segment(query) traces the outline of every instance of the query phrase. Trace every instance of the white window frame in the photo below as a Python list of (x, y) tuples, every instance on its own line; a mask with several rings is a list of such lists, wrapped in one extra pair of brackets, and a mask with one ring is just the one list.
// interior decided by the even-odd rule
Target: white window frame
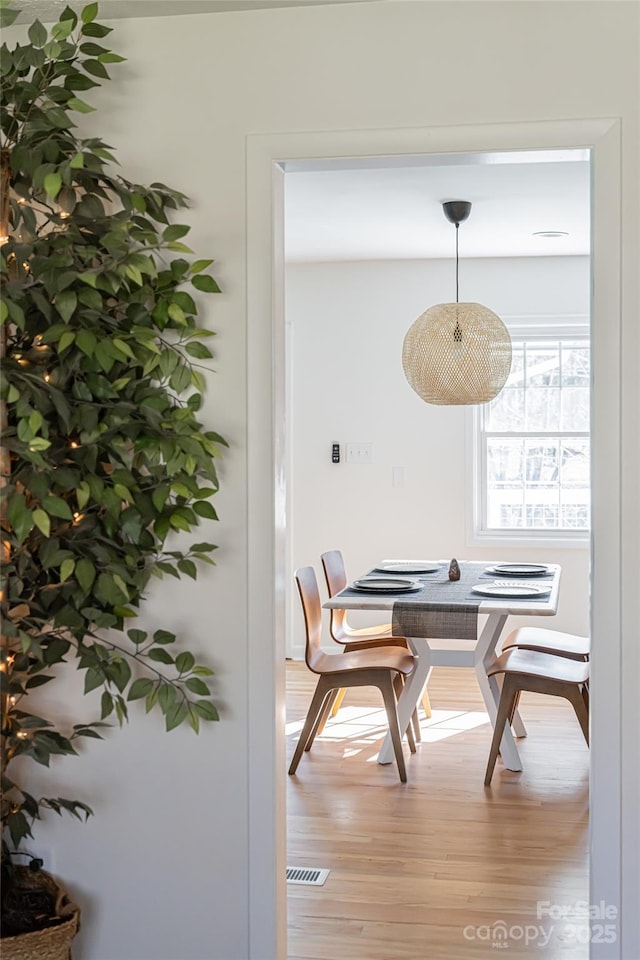
[[(506, 529), (502, 531), (486, 528), (486, 465), (481, 430), (481, 407), (477, 405), (469, 408), (467, 419), (467, 449), (470, 453), (470, 474), (473, 478), (471, 489), (471, 501), (468, 507), (468, 546), (506, 546), (515, 544), (528, 547), (553, 545), (567, 547), (589, 548), (591, 530), (554, 530), (550, 528), (540, 530), (526, 529)], [(519, 316), (503, 317), (514, 342), (559, 339), (583, 340), (591, 342), (589, 316), (575, 314), (550, 317), (530, 316)]]

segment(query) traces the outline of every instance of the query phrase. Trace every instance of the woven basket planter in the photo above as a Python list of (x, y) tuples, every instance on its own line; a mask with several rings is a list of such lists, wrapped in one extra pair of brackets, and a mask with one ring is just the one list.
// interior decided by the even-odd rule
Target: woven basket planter
[(78, 907), (72, 902), (64, 888), (45, 871), (31, 872), (25, 867), (19, 866), (16, 869), (20, 886), (29, 888), (45, 887), (55, 898), (57, 916), (63, 918), (63, 922), (47, 928), (7, 937), (0, 938), (0, 954), (3, 960), (71, 960), (71, 943), (79, 928), (80, 912)]

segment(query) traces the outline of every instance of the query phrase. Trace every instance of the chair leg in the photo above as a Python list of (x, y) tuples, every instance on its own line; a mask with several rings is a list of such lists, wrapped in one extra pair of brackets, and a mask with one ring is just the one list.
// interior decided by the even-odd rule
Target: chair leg
[(331, 712), (331, 710), (339, 691), (335, 688), (329, 690), (323, 706), (316, 719), (316, 721), (305, 746), (305, 752), (309, 751), (317, 735), (321, 735)]
[[(416, 741), (422, 739), (415, 736), (415, 731), (417, 720), (417, 711), (413, 710), (411, 721), (407, 727), (406, 734), (410, 752), (416, 754)], [(396, 674), (394, 678), (393, 683), (396, 699), (396, 703), (402, 692), (404, 685), (404, 679), (400, 674)]]
[(300, 736), (288, 771), (289, 775), (293, 775), (297, 768), (307, 742), (312, 731), (317, 725), (317, 720), (322, 711), (326, 699), (330, 691), (324, 681), (324, 678), (320, 677), (313, 696), (302, 731)]
[(520, 698), (521, 694), (521, 690), (517, 690), (509, 717), (509, 725), (512, 725), (515, 714), (519, 706)]
[(428, 719), (432, 717), (432, 712), (431, 707), (430, 700), (426, 687), (423, 693), (421, 702), (426, 718)]
[(584, 699), (583, 692), (576, 687), (570, 693), (567, 697), (572, 704), (581, 727), (587, 745), (589, 745), (589, 711)]
[(387, 678), (380, 680), (379, 687), (383, 697), (388, 720), (390, 733), (401, 782), (405, 783), (407, 780), (406, 770), (398, 721), (396, 699), (391, 674), (390, 672)]
[(505, 675), (503, 682), (490, 752), (484, 781), (485, 787), (490, 785), (504, 729), (513, 711), (518, 689), (514, 682)]
[(587, 680), (582, 686), (582, 697), (586, 707), (588, 711), (590, 707), (589, 692), (589, 685)]
[(330, 715), (332, 718), (336, 716), (341, 706), (346, 693), (346, 688), (343, 688), (338, 691), (332, 707), (330, 713)]
[(340, 693), (340, 689), (335, 689), (331, 691), (326, 707), (323, 711), (319, 721), (317, 729), (314, 732), (314, 737), (323, 733), (326, 723), (330, 716), (334, 716), (333, 709), (334, 704)]

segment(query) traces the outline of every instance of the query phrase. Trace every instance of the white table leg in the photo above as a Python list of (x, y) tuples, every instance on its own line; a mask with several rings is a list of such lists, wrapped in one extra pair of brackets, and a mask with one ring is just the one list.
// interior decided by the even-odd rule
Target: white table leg
[[(501, 633), (507, 618), (507, 614), (490, 614), (480, 636), (476, 649), (476, 662), (475, 666), (478, 683), (493, 727), (495, 725), (500, 694), (500, 688), (495, 677), (488, 678), (486, 668), (493, 656)], [(500, 751), (504, 765), (508, 769), (515, 771), (522, 771), (522, 766), (511, 729), (507, 724), (501, 742)], [(518, 721), (524, 730), (522, 723), (518, 716)], [(516, 720), (514, 716), (514, 727)]]
[[(398, 700), (398, 717), (400, 730), (403, 735), (410, 722), (412, 714), (420, 699), (423, 691), (428, 681), (431, 670), (430, 649), (427, 640), (423, 638), (407, 638), (411, 648), (418, 659), (413, 673), (406, 683)], [(378, 763), (383, 764), (391, 763), (395, 759), (390, 735), (388, 732), (378, 756)]]

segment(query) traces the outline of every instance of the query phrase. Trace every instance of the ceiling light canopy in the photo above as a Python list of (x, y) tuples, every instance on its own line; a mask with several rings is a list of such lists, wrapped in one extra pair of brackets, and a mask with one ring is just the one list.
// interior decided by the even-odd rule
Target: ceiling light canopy
[(439, 304), (430, 307), (414, 322), (404, 338), (402, 356), (403, 369), (408, 383), (425, 402), (438, 405), (468, 405), (488, 402), (498, 394), (505, 384), (511, 369), (512, 350), (509, 334), (502, 320), (492, 311), (481, 304), (470, 302), (460, 303), (458, 299), (458, 238), (459, 224), (468, 218), (472, 204), (466, 201), (452, 201), (443, 204), (444, 215), (456, 228), (456, 302)]

